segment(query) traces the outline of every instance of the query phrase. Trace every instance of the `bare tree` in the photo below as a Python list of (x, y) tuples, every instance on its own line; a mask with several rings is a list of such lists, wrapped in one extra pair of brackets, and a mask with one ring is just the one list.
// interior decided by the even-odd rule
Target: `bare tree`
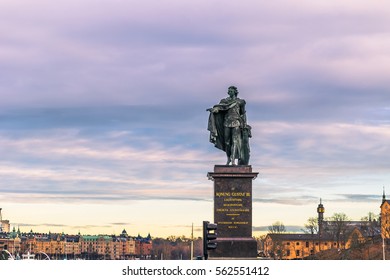
[(346, 235), (349, 224), (349, 220), (348, 216), (344, 213), (334, 213), (328, 220), (326, 224), (326, 231), (335, 239), (337, 243), (337, 247), (339, 248), (342, 243), (344, 247), (346, 242), (347, 237)]
[(367, 242), (371, 242), (372, 240), (378, 233), (377, 229), (380, 227), (380, 217), (379, 213), (378, 215), (374, 214), (376, 213), (370, 212), (367, 214), (368, 215), (361, 218), (362, 228), (363, 226), (367, 233)]
[(305, 228), (303, 229), (302, 229), (305, 233), (310, 234), (311, 234), (312, 240), (312, 251), (314, 255), (315, 253), (315, 241), (314, 236), (316, 233), (317, 235), (319, 230), (318, 225), (318, 218), (316, 217), (310, 217), (305, 225), (304, 224)]
[(379, 220), (379, 216), (381, 215), (378, 215), (372, 212), (370, 212), (366, 215), (368, 216), (363, 216), (361, 219), (361, 221), (375, 221)]
[(318, 218), (314, 217), (310, 217), (307, 221), (306, 225), (305, 223), (304, 226), (306, 228), (302, 229), (305, 233), (312, 234), (317, 234), (318, 232)]
[(285, 233), (286, 231), (285, 227), (283, 223), (279, 221), (277, 221), (270, 226), (268, 227), (269, 231), (270, 234), (274, 234), (273, 239), (273, 246), (272, 250), (274, 257), (274, 258), (281, 259), (283, 258), (284, 252), (283, 239), (277, 234)]
[(264, 233), (263, 235), (259, 235), (261, 236), (255, 238), (257, 242), (257, 245), (258, 251), (262, 257), (264, 255), (264, 251), (266, 236)]
[(272, 225), (268, 227), (269, 231), (269, 233), (282, 233), (286, 232), (286, 231), (285, 227), (283, 223), (279, 221), (276, 222), (272, 224)]

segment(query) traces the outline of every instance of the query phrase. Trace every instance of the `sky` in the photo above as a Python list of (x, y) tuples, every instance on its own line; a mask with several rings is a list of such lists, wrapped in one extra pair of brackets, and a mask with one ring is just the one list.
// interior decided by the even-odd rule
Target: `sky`
[(239, 97), (246, 100), (247, 119), (252, 128), (250, 165), (259, 175), (253, 183), (253, 235), (262, 234), (273, 222), (280, 221), (290, 229), (300, 230), (310, 217), (315, 216), (320, 197), (325, 207), (325, 217), (342, 212), (355, 221), (371, 212), (378, 214), (383, 188), (390, 190), (390, 7), (389, 1), (281, 0), (270, 1), (256, 0), (227, 1), (223, 0), (82, 0), (1, 0), (0, 5), (0, 206), (3, 218), (23, 231), (93, 234), (120, 234), (124, 228), (129, 234), (158, 237), (190, 235), (192, 223), (198, 236), (204, 220), (213, 221), (213, 182), (207, 179), (207, 173), (213, 171), (214, 165), (225, 163), (225, 154), (210, 143), (207, 128), (208, 114), (206, 110), (227, 96), (227, 89), (231, 84), (238, 87)]

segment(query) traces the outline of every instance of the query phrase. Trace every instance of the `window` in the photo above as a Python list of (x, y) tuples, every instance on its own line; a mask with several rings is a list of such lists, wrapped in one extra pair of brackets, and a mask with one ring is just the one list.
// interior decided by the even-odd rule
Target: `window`
[(287, 250), (286, 253), (287, 256), (290, 256), (290, 250)]
[(287, 242), (287, 245), (290, 245), (290, 242)]
[(309, 246), (309, 242), (306, 242), (306, 248), (310, 247)]
[(299, 246), (301, 244), (298, 242), (296, 242), (296, 245)]
[(300, 255), (300, 250), (296, 250), (296, 256), (299, 257)]

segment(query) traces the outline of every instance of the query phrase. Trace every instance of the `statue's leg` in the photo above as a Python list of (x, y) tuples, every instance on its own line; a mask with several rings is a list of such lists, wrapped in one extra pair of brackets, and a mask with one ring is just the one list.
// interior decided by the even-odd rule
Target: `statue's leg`
[(238, 159), (238, 163), (240, 163), (241, 153), (241, 131), (240, 127), (235, 127), (233, 128), (232, 129), (232, 149), (231, 160), (233, 165), (235, 165), (235, 159)]
[(249, 163), (250, 154), (249, 139), (247, 131), (244, 130), (242, 134), (241, 155), (242, 164), (244, 165), (248, 165)]
[(227, 127), (225, 127), (224, 130), (224, 136), (226, 148), (227, 161), (226, 165), (229, 165), (231, 161), (232, 148), (231, 141), (231, 136), (232, 138), (231, 132), (231, 128)]

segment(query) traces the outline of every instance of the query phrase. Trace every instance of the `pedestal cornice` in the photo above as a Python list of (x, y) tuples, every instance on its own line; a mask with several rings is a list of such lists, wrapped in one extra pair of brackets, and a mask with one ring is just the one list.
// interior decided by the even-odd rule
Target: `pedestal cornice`
[(257, 172), (252, 172), (252, 168), (251, 165), (240, 165), (236, 166), (224, 165), (215, 165), (214, 168), (214, 172), (208, 172), (207, 175), (208, 179), (214, 181), (214, 178), (234, 178), (232, 177), (241, 178), (249, 178), (256, 179), (259, 173)]

